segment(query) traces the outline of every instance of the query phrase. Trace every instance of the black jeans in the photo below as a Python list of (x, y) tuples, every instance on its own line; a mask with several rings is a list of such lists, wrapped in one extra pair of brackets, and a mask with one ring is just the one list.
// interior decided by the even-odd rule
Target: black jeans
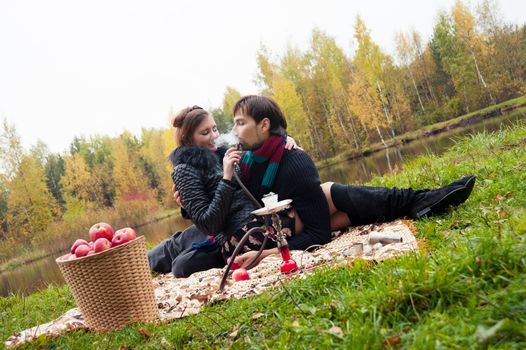
[(195, 272), (207, 270), (211, 268), (220, 268), (224, 266), (225, 262), (221, 253), (220, 245), (213, 251), (206, 251), (192, 247), (193, 243), (206, 240), (208, 236), (193, 225), (183, 231), (175, 233), (169, 238), (160, 243), (148, 253), (148, 259), (151, 270), (156, 272), (165, 273), (173, 273), (175, 277), (187, 277)]

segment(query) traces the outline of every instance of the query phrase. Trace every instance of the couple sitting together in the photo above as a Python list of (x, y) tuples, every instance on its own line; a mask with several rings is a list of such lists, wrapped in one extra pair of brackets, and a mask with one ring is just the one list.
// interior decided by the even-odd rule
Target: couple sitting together
[[(261, 197), (270, 192), (276, 193), (279, 200), (292, 199), (292, 207), (279, 213), (283, 230), (287, 235), (289, 248), (293, 250), (303, 250), (309, 247), (329, 243), (332, 231), (350, 226), (384, 222), (406, 217), (414, 219), (442, 212), (450, 206), (459, 205), (469, 197), (475, 182), (475, 176), (467, 176), (444, 187), (433, 190), (421, 190), (345, 185), (329, 182), (321, 184), (315, 165), (309, 156), (295, 145), (286, 133), (287, 122), (278, 105), (268, 97), (251, 95), (243, 97), (234, 105), (234, 133), (239, 139), (243, 152), (234, 147), (229, 149), (216, 146), (215, 142), (219, 135), (213, 116), (198, 106), (184, 109), (173, 119), (178, 147), (170, 154), (170, 160), (173, 165), (174, 196), (183, 207), (183, 215), (191, 219), (194, 225), (162, 242), (147, 254), (152, 271), (164, 273), (172, 272), (176, 277), (186, 277), (195, 272), (224, 266), (238, 243), (249, 229), (263, 225), (262, 217), (251, 214), (257, 207), (233, 178), (235, 171), (255, 198), (262, 204)], [(263, 235), (254, 234), (245, 244), (234, 262), (243, 267), (252, 260), (263, 243)], [(278, 252), (275, 242), (268, 240), (258, 262), (267, 256)]]

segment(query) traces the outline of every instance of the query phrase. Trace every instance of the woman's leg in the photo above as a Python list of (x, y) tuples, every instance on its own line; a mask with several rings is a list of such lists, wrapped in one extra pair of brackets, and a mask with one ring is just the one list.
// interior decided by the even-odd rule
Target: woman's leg
[(348, 215), (344, 212), (337, 209), (332, 198), (331, 192), (331, 188), (334, 182), (326, 182), (321, 185), (323, 191), (327, 200), (329, 207), (330, 219), (331, 231), (338, 230), (350, 226), (351, 222)]

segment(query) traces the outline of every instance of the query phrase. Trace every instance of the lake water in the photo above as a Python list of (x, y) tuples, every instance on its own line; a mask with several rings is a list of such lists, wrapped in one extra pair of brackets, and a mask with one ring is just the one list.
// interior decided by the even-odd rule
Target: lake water
[[(526, 119), (525, 109), (502, 116), (493, 118), (471, 126), (456, 129), (423, 139), (414, 141), (408, 144), (374, 153), (366, 157), (340, 163), (320, 170), (320, 177), (322, 182), (329, 181), (344, 183), (363, 183), (369, 181), (372, 177), (385, 174), (393, 170), (402, 168), (405, 162), (422, 154), (431, 153), (438, 154), (442, 153), (450, 147), (458, 137), (483, 131), (491, 132)], [(6, 296), (12, 293), (27, 295), (44, 288), (51, 284), (59, 285), (65, 283), (55, 260), (56, 256), (51, 256), (0, 274), (0, 296)], [(157, 243), (168, 237), (172, 233), (182, 230), (192, 223), (181, 218), (172, 217), (140, 227), (136, 232), (140, 235), (144, 235), (148, 242)]]

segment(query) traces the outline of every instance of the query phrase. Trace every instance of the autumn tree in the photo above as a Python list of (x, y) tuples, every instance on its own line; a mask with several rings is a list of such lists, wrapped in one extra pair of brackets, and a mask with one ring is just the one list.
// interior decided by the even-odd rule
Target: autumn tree
[(488, 94), (489, 100), (493, 105), (495, 103), (495, 99), (489, 88), (479, 63), (480, 59), (486, 49), (483, 42), (480, 38), (475, 29), (475, 21), (474, 17), (466, 6), (462, 2), (461, 0), (456, 0), (455, 4), (452, 10), (452, 16), (456, 34), (464, 44), (462, 48), (467, 51), (464, 55), (471, 58), (475, 71), (477, 79), (484, 91)]
[(410, 79), (420, 106), (420, 107), (424, 113), (425, 109), (419, 88), (412, 70), (411, 64), (415, 59), (416, 54), (414, 48), (411, 43), (409, 36), (404, 33), (400, 32), (395, 34), (396, 49), (398, 57), (405, 69), (406, 69)]
[(141, 151), (144, 159), (147, 159), (152, 168), (145, 174), (149, 177), (150, 187), (156, 188), (159, 202), (166, 206), (171, 206), (173, 201), (171, 187), (172, 189), (171, 170), (168, 160), (168, 156), (171, 150), (164, 146), (165, 140), (162, 130), (154, 129), (143, 129), (141, 137), (142, 144)]
[(44, 170), (40, 165), (36, 159), (22, 154), (20, 164), (14, 176), (8, 184), (7, 217), (7, 223), (9, 227), (9, 235), (19, 241), (29, 242), (34, 237), (46, 231), (48, 225), (54, 221), (54, 213), (56, 213), (57, 206), (54, 198), (47, 188), (45, 181), (45, 175)]
[(383, 79), (384, 66), (387, 58), (378, 45), (374, 43), (362, 19), (358, 16), (354, 27), (355, 32), (354, 36), (358, 44), (358, 48), (353, 61), (357, 68), (368, 81), (368, 85), (377, 90), (375, 95), (369, 94), (369, 98), (377, 98), (382, 107), (383, 114), (386, 121), (384, 124), (390, 131), (394, 138), (395, 133), (386, 95), (389, 91), (385, 91), (385, 83)]
[(117, 197), (122, 200), (149, 199), (152, 195), (145, 175), (138, 164), (136, 163), (137, 159), (138, 141), (128, 133), (126, 132), (118, 138), (113, 141), (114, 159), (113, 176), (115, 180)]
[(20, 137), (18, 135), (14, 126), (8, 124), (7, 119), (3, 119), (2, 130), (0, 134), (0, 175), (7, 180), (12, 179), (15, 175), (20, 166), (23, 153)]
[(55, 199), (59, 205), (63, 207), (65, 203), (62, 192), (62, 189), (60, 181), (65, 172), (64, 165), (64, 161), (63, 157), (59, 154), (51, 153), (47, 155), (44, 169), (46, 177), (46, 182), (48, 189)]

